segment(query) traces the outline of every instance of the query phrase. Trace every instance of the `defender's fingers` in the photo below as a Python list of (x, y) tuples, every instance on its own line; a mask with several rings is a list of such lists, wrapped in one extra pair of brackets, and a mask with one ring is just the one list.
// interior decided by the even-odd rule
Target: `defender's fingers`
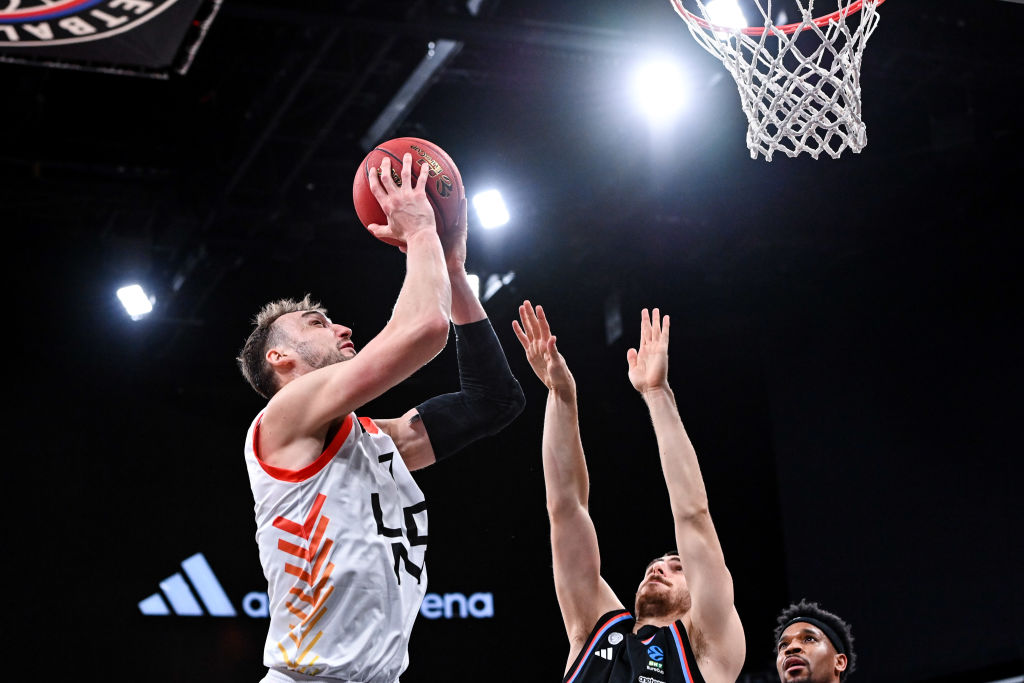
[(642, 342), (647, 342), (651, 340), (651, 326), (648, 309), (644, 308), (641, 313), (641, 338)]
[(534, 308), (530, 301), (526, 300), (521, 308), (521, 319), (527, 332), (531, 339), (538, 336), (539, 326)]
[(636, 366), (638, 356), (636, 348), (631, 348), (627, 350), (627, 363), (630, 369)]
[(550, 326), (546, 317), (546, 315), (542, 306), (538, 305), (536, 310), (538, 318), (540, 332), (543, 337), (551, 336)]
[(528, 349), (530, 342), (526, 334), (521, 327), (517, 321), (513, 320), (512, 324), (514, 332), (522, 345), (523, 345), (524, 349)]
[(667, 345), (669, 341), (670, 319), (669, 315), (665, 315), (662, 319), (661, 324), (661, 338)]
[(651, 319), (652, 335), (652, 339), (658, 339), (660, 336), (661, 330), (660, 309), (654, 308), (652, 311)]
[(530, 325), (530, 311), (527, 305), (525, 304), (519, 306), (520, 327), (527, 339), (532, 340), (533, 336), (534, 336)]

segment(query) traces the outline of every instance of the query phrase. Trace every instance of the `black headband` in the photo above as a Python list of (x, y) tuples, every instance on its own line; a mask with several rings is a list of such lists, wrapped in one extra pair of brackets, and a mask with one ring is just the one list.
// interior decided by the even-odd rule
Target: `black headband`
[(846, 654), (844, 642), (839, 636), (837, 632), (827, 624), (813, 617), (802, 616), (798, 616), (791, 619), (784, 625), (783, 630), (793, 624), (800, 622), (810, 623), (820, 629), (826, 635), (833, 645), (838, 654)]

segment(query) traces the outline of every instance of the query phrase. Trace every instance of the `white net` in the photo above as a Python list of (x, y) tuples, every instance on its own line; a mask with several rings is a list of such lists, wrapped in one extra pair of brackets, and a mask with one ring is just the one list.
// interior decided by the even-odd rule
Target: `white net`
[(692, 12), (683, 7), (683, 0), (670, 0), (699, 43), (723, 62), (737, 83), (743, 109), (748, 119), (747, 144), (753, 159), (761, 155), (769, 162), (777, 150), (791, 157), (806, 153), (816, 159), (823, 152), (836, 159), (847, 149), (859, 153), (867, 143), (866, 127), (862, 120), (860, 72), (865, 44), (878, 23), (877, 6), (885, 0), (836, 0), (839, 6), (836, 12), (817, 19), (813, 16), (814, 0), (796, 0), (800, 16), (795, 23), (777, 27), (772, 20), (772, 0), (757, 0), (756, 4), (763, 20), (763, 28), (725, 28), (718, 13), (709, 11), (703, 0), (692, 0), (698, 11)]

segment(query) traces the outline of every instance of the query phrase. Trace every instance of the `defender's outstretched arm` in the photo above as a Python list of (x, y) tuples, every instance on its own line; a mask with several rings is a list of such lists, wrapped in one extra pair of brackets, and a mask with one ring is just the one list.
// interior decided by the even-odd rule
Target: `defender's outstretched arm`
[(741, 623), (734, 605), (732, 580), (709, 510), (708, 499), (695, 450), (685, 430), (667, 377), (670, 319), (655, 308), (650, 315), (646, 308), (642, 311), (640, 348), (627, 351), (628, 377), (647, 404), (655, 432), (672, 511), (678, 550), (690, 590), (692, 605), (690, 616), (694, 628), (701, 633), (708, 646), (702, 670), (719, 680), (735, 680), (741, 670), (745, 656), (745, 640)]
[(600, 574), (600, 553), (596, 531), (588, 510), (589, 478), (579, 428), (575, 381), (558, 349), (542, 306), (535, 308), (527, 301), (519, 308), (521, 322), (512, 323), (533, 370), (548, 389), (542, 444), (542, 455), (551, 537), (555, 589), (570, 644), (567, 670), (582, 648), (592, 626), (603, 613), (624, 607)]

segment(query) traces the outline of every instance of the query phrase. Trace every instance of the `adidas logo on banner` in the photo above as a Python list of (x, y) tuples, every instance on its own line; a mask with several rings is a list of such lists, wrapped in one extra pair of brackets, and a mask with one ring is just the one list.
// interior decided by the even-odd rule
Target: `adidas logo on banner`
[(603, 658), (607, 660), (611, 660), (612, 658), (613, 648), (604, 648), (602, 649), (596, 650), (594, 654), (599, 657)]
[[(198, 553), (183, 561), (181, 565), (188, 580), (179, 572), (168, 577), (159, 583), (162, 593), (155, 593), (138, 603), (140, 611), (146, 615), (168, 615), (172, 613), (182, 616), (201, 616), (207, 613), (212, 616), (221, 617), (234, 617), (237, 613), (202, 553)], [(202, 603), (201, 607), (189, 586), (189, 582)]]
[[(236, 610), (203, 554), (197, 553), (180, 563), (184, 573), (176, 572), (159, 583), (160, 591), (149, 596), (138, 603), (138, 608), (144, 616), (196, 616), (233, 617), (237, 616)], [(468, 596), (455, 592), (442, 594), (426, 593), (420, 609), (420, 615), (427, 619), (448, 619), (473, 617), (477, 619), (494, 618), (494, 595), (489, 592), (474, 593)], [(269, 597), (265, 591), (252, 591), (242, 597), (239, 603), (244, 614), (252, 618), (269, 618)]]

